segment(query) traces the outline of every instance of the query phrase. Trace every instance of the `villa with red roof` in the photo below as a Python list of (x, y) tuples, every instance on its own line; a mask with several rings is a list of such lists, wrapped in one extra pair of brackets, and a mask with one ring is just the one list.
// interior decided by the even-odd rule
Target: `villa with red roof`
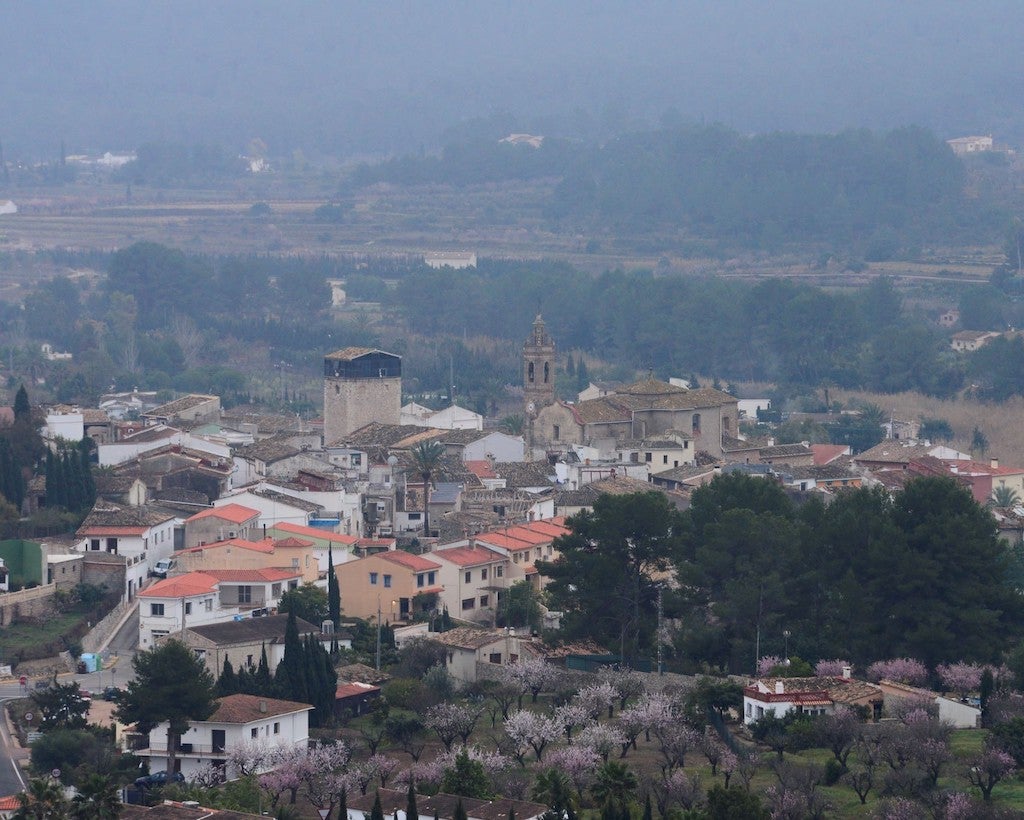
[(326, 573), (328, 566), (328, 549), (332, 553), (335, 566), (355, 556), (354, 549), (359, 536), (341, 534), (318, 527), (313, 527), (284, 522), (281, 522), (267, 528), (267, 535), (276, 539), (294, 537), (312, 542), (314, 551), (318, 561), (320, 573)]
[(441, 565), (440, 579), (443, 587), (442, 601), (452, 615), (465, 619), (476, 620), (484, 613), (488, 621), (498, 605), (504, 590), (511, 582), (506, 577), (510, 563), (508, 554), (491, 549), (481, 544), (472, 544), (464, 546), (451, 545), (428, 554)]
[(560, 555), (553, 545), (554, 539), (569, 532), (564, 525), (564, 516), (529, 522), (525, 524), (493, 530), (476, 535), (472, 539), (456, 542), (450, 546), (463, 546), (472, 543), (507, 556), (510, 561), (505, 572), (506, 587), (519, 580), (528, 579), (535, 588), (540, 589), (543, 580), (539, 575), (534, 565), (539, 560), (554, 561)]
[(187, 548), (175, 554), (180, 571), (210, 571), (234, 569), (265, 569), (276, 568), (299, 572), (303, 583), (317, 581), (321, 575), (317, 553), (312, 541), (294, 536), (275, 539), (268, 538), (258, 541), (253, 541), (237, 538)]
[(376, 618), (379, 612), (383, 621), (410, 620), (414, 614), (433, 611), (437, 606), (438, 596), (444, 591), (440, 581), (441, 565), (431, 557), (416, 555), (400, 550), (389, 550), (346, 562), (335, 567), (344, 615), (361, 618)]
[(264, 567), (260, 569), (225, 569), (188, 572), (161, 580), (139, 594), (139, 645), (141, 649), (150, 649), (163, 637), (177, 633), (188, 627), (228, 621), (274, 610), (284, 592), (297, 587), (301, 580), (301, 571)]
[(185, 548), (224, 540), (237, 538), (249, 540), (258, 537), (260, 511), (234, 503), (205, 509), (185, 520)]

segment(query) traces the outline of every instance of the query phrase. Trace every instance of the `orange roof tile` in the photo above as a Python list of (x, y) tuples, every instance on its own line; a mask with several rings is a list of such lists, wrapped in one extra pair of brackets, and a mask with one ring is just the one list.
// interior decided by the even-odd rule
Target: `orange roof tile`
[(504, 560), (504, 556), (496, 552), (480, 546), (460, 547), (437, 550), (431, 553), (435, 558), (446, 560), (463, 567), (472, 566)]
[(257, 542), (244, 539), (234, 538), (193, 547), (185, 548), (179, 552), (201, 552), (205, 550), (235, 547), (247, 550), (265, 553), (273, 553), (275, 545), (274, 542), (268, 539)]
[(270, 529), (272, 531), (279, 531), (302, 536), (329, 541), (346, 545), (353, 545), (359, 540), (356, 536), (344, 535), (313, 527), (284, 522), (273, 525)]
[(492, 479), (498, 477), (494, 470), (490, 461), (486, 460), (472, 460), (464, 462), (467, 469), (479, 478), (483, 479), (485, 478)]
[(78, 534), (82, 536), (128, 536), (135, 535), (140, 536), (145, 534), (151, 527), (111, 526), (90, 526), (79, 531)]
[(437, 570), (441, 568), (439, 564), (423, 557), (399, 550), (377, 553), (374, 557), (386, 560), (392, 563), (406, 567), (417, 572), (422, 571)]
[(15, 811), (21, 807), (17, 796), (5, 796), (0, 798), (0, 811)]
[(244, 582), (268, 582), (279, 581), (301, 577), (302, 571), (279, 568), (261, 568), (259, 569), (231, 569), (203, 570), (203, 573), (220, 581), (233, 582), (239, 581)]
[(234, 503), (230, 503), (225, 505), (206, 509), (186, 519), (186, 523), (209, 518), (217, 518), (237, 524), (242, 524), (260, 515), (259, 511)]
[(314, 542), (309, 540), (292, 537), (286, 538), (274, 541), (274, 547), (291, 548), (301, 548), (313, 546)]
[(218, 699), (216, 710), (206, 722), (215, 723), (243, 724), (274, 716), (303, 711), (312, 710), (313, 706), (308, 704), (253, 695), (235, 694)]
[(172, 598), (178, 598), (209, 593), (217, 591), (217, 579), (207, 572), (190, 572), (183, 575), (171, 577), (160, 581), (139, 593), (139, 597)]

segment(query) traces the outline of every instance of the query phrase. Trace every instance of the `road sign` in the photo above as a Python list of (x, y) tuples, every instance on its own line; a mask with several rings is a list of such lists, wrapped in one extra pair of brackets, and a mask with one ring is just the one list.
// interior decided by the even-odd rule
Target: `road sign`
[(326, 819), (330, 813), (330, 809), (318, 809), (318, 813), (321, 819), (322, 820), (326, 820)]
[(30, 712), (26, 712), (24, 716), (24, 717), (26, 721), (27, 722), (31, 723), (34, 718), (34, 713)]
[(23, 687), (27, 685), (27, 677), (23, 675), (19, 677), (19, 682), (22, 687)]

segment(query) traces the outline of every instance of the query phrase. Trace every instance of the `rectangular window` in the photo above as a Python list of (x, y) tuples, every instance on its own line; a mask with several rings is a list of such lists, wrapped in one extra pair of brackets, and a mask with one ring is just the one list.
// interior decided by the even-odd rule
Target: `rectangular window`
[(110, 553), (117, 554), (118, 550), (118, 539), (114, 537), (106, 538), (106, 550)]
[(289, 590), (293, 590), (298, 588), (298, 580), (292, 580), (288, 582), (288, 588)]
[(436, 584), (436, 572), (431, 570), (428, 574), (428, 584), (432, 586)]
[(667, 455), (663, 455), (663, 464), (667, 464), (668, 462), (668, 457)]
[(90, 544), (90, 549), (93, 551), (100, 551), (100, 539), (91, 539)]
[(369, 572), (369, 579), (370, 585), (377, 585), (378, 581), (378, 572)]
[(483, 608), (489, 606), (489, 596), (484, 595), (480, 597), (480, 606)]
[(276, 734), (280, 734), (280, 722), (274, 722), (273, 727), (273, 734), (278, 735)]
[(252, 586), (238, 586), (238, 603), (251, 603), (252, 599)]
[(251, 731), (251, 738), (256, 739), (258, 736), (258, 728), (252, 728)]
[(291, 568), (294, 569), (299, 569), (300, 564), (299, 561), (299, 557), (295, 557), (291, 559)]
[(484, 567), (481, 571), (481, 580), (487, 580), (488, 576), (488, 569)]
[(466, 571), (464, 574), (464, 581), (467, 583), (471, 582), (471, 571)]
[(206, 599), (204, 603), (206, 612), (212, 612), (213, 604), (212, 599)]
[(351, 464), (354, 466), (361, 466), (361, 453), (354, 453), (351, 457)]
[(391, 588), (392, 584), (392, 576), (389, 574), (383, 574), (383, 586), (386, 588)]
[(192, 613), (192, 603), (190, 602), (186, 602), (185, 605), (185, 615), (191, 615)]
[(553, 440), (558, 441), (560, 438), (560, 425), (553, 425)]
[(473, 598), (462, 599), (461, 607), (463, 611), (472, 610), (475, 608), (475, 599)]
[(423, 588), (425, 585), (425, 574), (420, 572), (417, 576), (417, 588)]
[(648, 452), (646, 453), (645, 454), (645, 461), (648, 462), (652, 462), (652, 453)]
[(164, 616), (164, 604), (153, 603), (151, 606), (151, 616), (160, 617)]
[(489, 653), (489, 663), (494, 664), (501, 665), (501, 653)]
[(496, 570), (496, 577), (498, 578), (502, 578), (503, 576), (503, 567), (501, 566), (497, 566), (495, 572)]
[(280, 582), (272, 584), (272, 590), (271, 588), (272, 597), (276, 598), (280, 596), (282, 592), (282, 586)]

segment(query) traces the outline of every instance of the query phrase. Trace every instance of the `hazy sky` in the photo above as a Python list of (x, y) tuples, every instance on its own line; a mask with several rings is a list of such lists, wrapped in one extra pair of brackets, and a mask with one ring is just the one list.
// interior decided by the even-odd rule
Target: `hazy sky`
[(663, 2), (455, 2), (250, 2), (197, 0), (77, 3), (39, 0), (0, 4), (0, 136), (9, 155), (54, 156), (63, 137), (70, 152), (132, 148), (144, 141), (216, 142), (237, 150), (258, 135), (278, 154), (301, 148), (309, 154), (338, 157), (435, 147), (448, 126), (508, 111), (519, 127), (578, 136), (597, 136), (633, 125), (657, 124), (668, 109), (684, 121), (720, 121), (746, 131), (780, 129), (822, 132), (850, 126), (882, 127), (913, 122), (932, 127), (942, 136), (981, 132), (1024, 143), (1024, 54), (1019, 43), (1024, 27), (1022, 0), (904, 0), (897, 2), (714, 0)]

